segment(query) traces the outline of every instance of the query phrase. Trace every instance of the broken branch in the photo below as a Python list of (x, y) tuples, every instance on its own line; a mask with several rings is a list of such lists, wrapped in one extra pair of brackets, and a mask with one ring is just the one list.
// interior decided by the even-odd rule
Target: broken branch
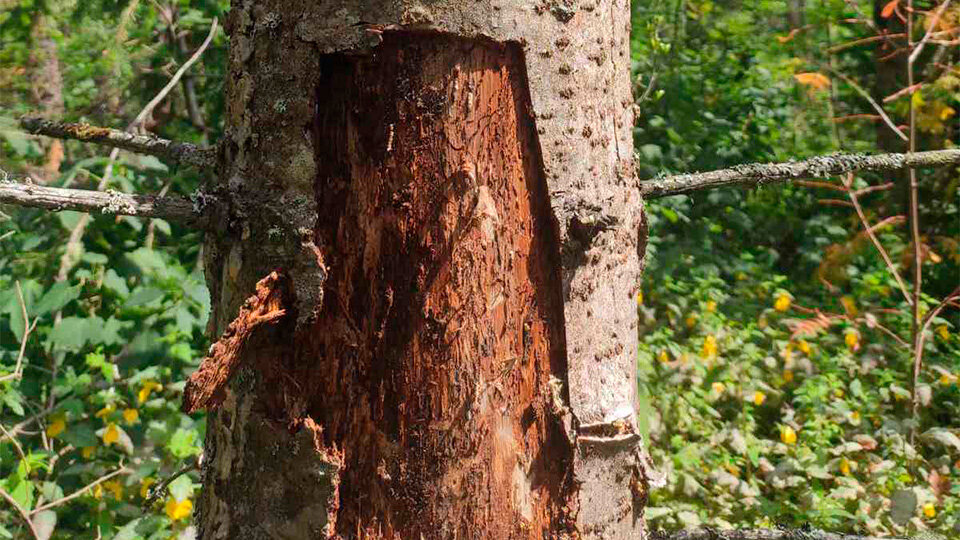
[(139, 135), (115, 129), (93, 126), (83, 123), (71, 123), (59, 122), (33, 117), (25, 117), (20, 120), (20, 127), (30, 133), (62, 139), (70, 139), (99, 144), (143, 154), (152, 155), (172, 163), (194, 166), (201, 169), (214, 167), (216, 163), (216, 149), (211, 147), (203, 147), (188, 143), (182, 143), (160, 138), (150, 135)]
[(937, 167), (960, 163), (960, 148), (901, 154), (866, 155), (862, 154), (841, 154), (815, 157), (806, 161), (779, 163), (739, 165), (733, 168), (701, 173), (685, 174), (645, 181), (640, 184), (641, 195), (647, 199), (685, 194), (703, 190), (736, 185), (746, 185), (782, 182), (798, 179), (832, 176), (858, 171), (888, 171), (908, 168)]
[(159, 218), (195, 226), (200, 225), (202, 214), (189, 199), (173, 196), (165, 196), (131, 195), (109, 190), (105, 192), (89, 190), (81, 190), (45, 187), (32, 184), (9, 182), (0, 182), (0, 203), (47, 209), (55, 211), (72, 210), (84, 212), (94, 212), (142, 217)]

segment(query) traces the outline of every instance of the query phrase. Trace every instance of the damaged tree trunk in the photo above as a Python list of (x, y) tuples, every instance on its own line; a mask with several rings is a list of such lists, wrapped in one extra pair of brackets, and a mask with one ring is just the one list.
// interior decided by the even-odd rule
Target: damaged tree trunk
[(227, 124), (217, 186), (206, 193), (227, 207), (205, 247), (207, 276), (215, 306), (210, 331), (223, 335), (185, 389), (185, 410), (209, 409), (198, 524), (201, 538), (315, 538), (320, 536), (410, 538), (644, 537), (643, 509), (652, 474), (635, 423), (635, 303), (646, 233), (632, 160), (632, 103), (629, 80), (629, 1), (555, 2), (366, 1), (296, 2), (235, 0), (226, 26), (231, 39)]

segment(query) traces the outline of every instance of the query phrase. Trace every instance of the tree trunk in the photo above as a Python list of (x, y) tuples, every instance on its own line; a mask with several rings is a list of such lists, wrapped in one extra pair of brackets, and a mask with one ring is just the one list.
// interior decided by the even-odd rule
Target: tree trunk
[(518, 0), (472, 2), (235, 0), (226, 25), (231, 39), (226, 136), (215, 195), (231, 207), (205, 245), (207, 275), (215, 306), (210, 332), (225, 332), (185, 391), (187, 408), (210, 406), (198, 520), (200, 538), (314, 538), (320, 536), (414, 538), (644, 537), (642, 513), (652, 472), (635, 426), (635, 301), (646, 234), (632, 160), (628, 0), (532, 4)]

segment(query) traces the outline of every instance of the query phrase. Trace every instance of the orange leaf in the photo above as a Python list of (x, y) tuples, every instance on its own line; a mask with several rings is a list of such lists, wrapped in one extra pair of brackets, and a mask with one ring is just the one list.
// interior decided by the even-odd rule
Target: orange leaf
[(787, 35), (783, 36), (776, 36), (776, 38), (781, 44), (786, 43), (792, 40), (800, 30), (799, 28), (793, 28)]
[(892, 0), (885, 5), (881, 13), (881, 18), (890, 18), (894, 12), (898, 4), (899, 0)]
[(830, 79), (821, 73), (813, 72), (808, 72), (804, 73), (798, 73), (793, 76), (799, 83), (813, 87), (814, 89), (821, 90), (829, 87), (831, 83)]

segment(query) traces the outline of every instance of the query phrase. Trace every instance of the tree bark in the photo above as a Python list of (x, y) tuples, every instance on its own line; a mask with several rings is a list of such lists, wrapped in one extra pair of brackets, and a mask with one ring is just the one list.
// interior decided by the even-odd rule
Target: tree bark
[(226, 25), (231, 38), (226, 134), (215, 195), (230, 207), (230, 217), (205, 244), (207, 275), (215, 306), (210, 331), (224, 334), (188, 385), (186, 408), (210, 406), (198, 521), (200, 538), (312, 538), (320, 536), (407, 538), (643, 537), (643, 504), (653, 478), (635, 421), (636, 294), (645, 239), (641, 203), (632, 164), (632, 103), (629, 80), (628, 0), (533, 5), (519, 0), (487, 2), (282, 2), (278, 0), (235, 0)]

